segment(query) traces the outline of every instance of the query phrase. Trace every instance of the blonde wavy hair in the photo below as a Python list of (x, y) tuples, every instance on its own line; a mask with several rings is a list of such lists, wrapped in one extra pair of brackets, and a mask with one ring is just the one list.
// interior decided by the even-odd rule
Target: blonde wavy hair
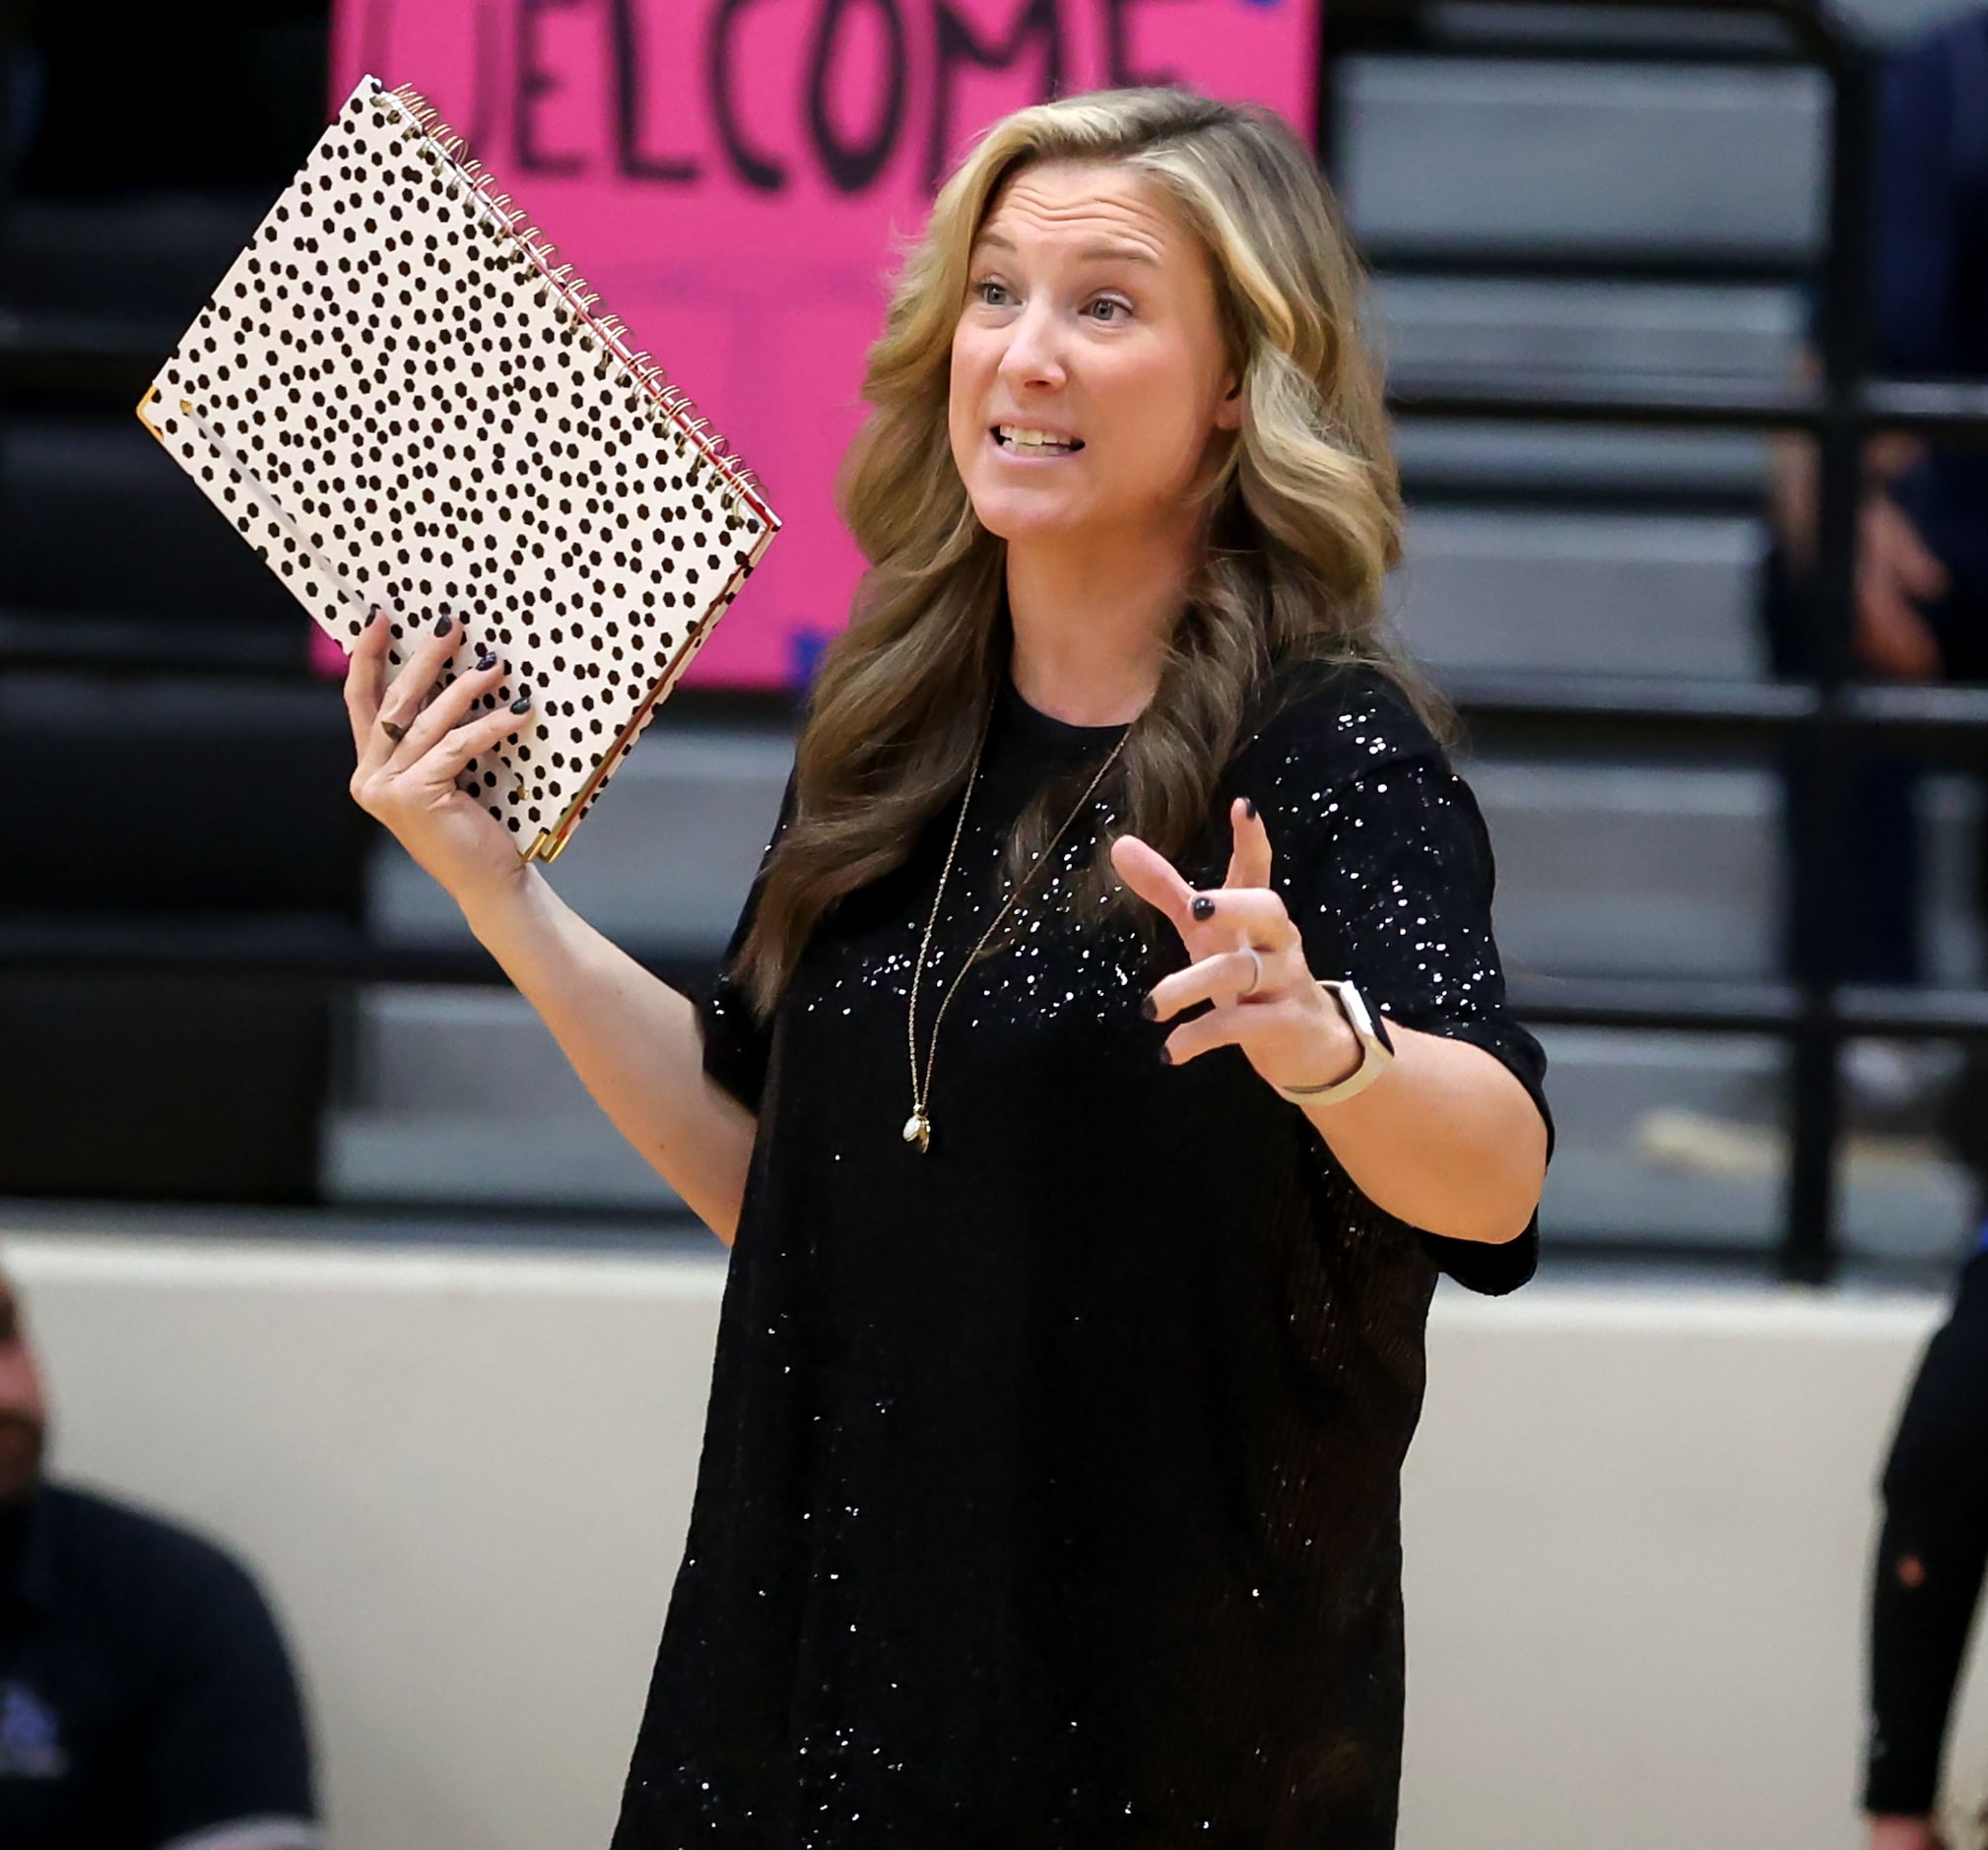
[[(1107, 164), (1141, 174), (1178, 213), (1208, 258), (1227, 359), (1242, 386), (1242, 423), (1194, 510), (1204, 544), (1156, 689), (1100, 793), (1122, 826), (1171, 858), (1203, 827), (1222, 773), (1274, 671), (1297, 659), (1371, 664), (1387, 674), (1445, 742), (1454, 736), (1454, 715), (1385, 629), (1383, 580), (1400, 557), (1402, 512), (1377, 365), (1359, 337), (1365, 281), (1329, 189), (1304, 144), (1273, 111), (1169, 87), (1089, 93), (1023, 108), (990, 126), (940, 190), (923, 232), (903, 247), (882, 336), (869, 348), (862, 396), (872, 409), (837, 472), (836, 508), (870, 564), (856, 590), (850, 627), (825, 651), (797, 747), (794, 813), (764, 869), (758, 913), (733, 969), (760, 1012), (769, 1014), (815, 927), (842, 898), (903, 863), (923, 826), (962, 791), (986, 708), (1008, 669), (1004, 541), (980, 525), (949, 446), (951, 343), (967, 294), (969, 251), (1006, 183), (1025, 167), (1050, 160)], [(1010, 877), (1028, 865), (1081, 789), (1075, 776), (1054, 782), (1025, 808), (1005, 851)], [(1103, 842), (1078, 878), (1071, 900), (1093, 917), (1116, 912), (1150, 931), (1150, 909), (1121, 888)]]

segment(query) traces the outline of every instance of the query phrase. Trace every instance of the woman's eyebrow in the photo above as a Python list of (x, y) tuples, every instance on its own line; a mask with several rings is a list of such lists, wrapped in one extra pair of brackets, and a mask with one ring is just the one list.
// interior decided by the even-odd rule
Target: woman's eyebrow
[[(1092, 242), (1074, 253), (1078, 261), (1098, 261), (1119, 260), (1158, 266), (1158, 259), (1143, 247), (1121, 243)], [(991, 232), (982, 234), (974, 246), (975, 255), (982, 248), (998, 249), (1015, 255), (1018, 247), (1002, 233)]]

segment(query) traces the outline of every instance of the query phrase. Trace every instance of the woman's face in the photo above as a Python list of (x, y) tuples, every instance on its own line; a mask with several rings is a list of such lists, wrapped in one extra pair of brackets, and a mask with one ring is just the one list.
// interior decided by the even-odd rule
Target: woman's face
[[(1110, 165), (1058, 162), (1035, 165), (1014, 175), (997, 198), (972, 251), (966, 297), (953, 339), (949, 423), (953, 455), (982, 525), (1008, 542), (1087, 543), (1160, 535), (1174, 528), (1210, 455), (1212, 432), (1237, 428), (1241, 405), (1223, 349), (1213, 285), (1201, 246), (1157, 189), (1135, 172)], [(1013, 445), (996, 429), (1011, 426), (1079, 442), (1069, 451)]]

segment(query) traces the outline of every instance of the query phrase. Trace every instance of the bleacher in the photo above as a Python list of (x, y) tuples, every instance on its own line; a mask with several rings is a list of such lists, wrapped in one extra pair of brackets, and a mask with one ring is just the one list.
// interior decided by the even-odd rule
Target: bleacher
[[(315, 100), (238, 161), (96, 175), (31, 157), (0, 218), (0, 704), (31, 775), (0, 898), (0, 1028), (13, 1054), (0, 1085), (0, 1194), (292, 1202), (372, 1212), (469, 1206), (651, 1219), (682, 1211), (589, 1103), (524, 1004), (487, 979), (449, 903), (348, 804), (349, 738), (335, 691), (308, 677), (303, 619), (131, 418), (131, 403), (318, 126)], [(1348, 15), (1322, 115), (1348, 215), (1377, 269), (1379, 332), (1401, 387), (1779, 389), (1789, 379), (1804, 318), (1800, 290), (1823, 243), (1827, 85), (1759, 18), (1660, 8), (1431, 5), (1409, 33)], [(1399, 443), (1412, 502), (1409, 561), (1396, 589), (1402, 634), (1448, 681), (1538, 675), (1765, 682), (1756, 605), (1767, 447), (1761, 432), (1477, 417), (1404, 417)], [(1780, 975), (1781, 786), (1762, 740), (1664, 746), (1600, 722), (1581, 733), (1485, 725), (1466, 768), (1491, 820), (1500, 863), (1498, 936), (1515, 974), (1773, 983)], [(1546, 1030), (1561, 1138), (1542, 1214), (1552, 1254), (1679, 1252), (1764, 1264), (1783, 1236), (1787, 1052), (1775, 1037), (1558, 1024)], [(776, 808), (792, 733), (782, 704), (707, 698), (680, 695), (552, 877), (590, 919), (667, 968), (707, 965), (723, 941)], [(1945, 1261), (1966, 1231), (1969, 1180), (1912, 1126), (1851, 1141), (1837, 1239), (1851, 1257), (1899, 1267)], [(1968, 989), (1981, 981), (1980, 930), (1966, 890), (1980, 812), (1976, 785), (1949, 774), (1924, 786), (1921, 823), (1935, 879), (1924, 935), (1933, 981)], [(322, 57), (322, 22), (225, 24), (229, 57), (292, 73)], [(1926, 10), (1866, 0), (1870, 32), (1897, 33)], [(66, 121), (59, 43), (44, 100), (48, 123)]]
[[(1434, 5), (1403, 32), (1398, 9), (1349, 10), (1327, 108), (1332, 165), (1352, 222), (1375, 267), (1391, 378), (1398, 388), (1512, 386), (1522, 393), (1769, 394), (1791, 381), (1827, 234), (1829, 84), (1774, 21), (1743, 13), (1663, 8)], [(1769, 677), (1758, 607), (1769, 452), (1764, 431), (1404, 418), (1399, 446), (1414, 512), (1398, 599), (1403, 634), (1445, 681), (1575, 675), (1736, 685)], [(1499, 850), (1499, 941), (1514, 973), (1766, 983), (1783, 975), (1780, 918), (1787, 892), (1780, 775), (1762, 742), (1661, 751), (1601, 727), (1574, 743), (1503, 730), (1470, 767)], [(1745, 1253), (1776, 1242), (1785, 1202), (1787, 1056), (1774, 1038), (1564, 1027), (1546, 1031), (1562, 1135), (1542, 1217), (1557, 1246)], [(1849, 1257), (1892, 1264), (1944, 1260), (1966, 1234), (1972, 1183), (1917, 1122), (1898, 1135), (1853, 1136), (1840, 1171), (1839, 1247)], [(1929, 892), (1920, 934), (1928, 982), (1965, 990), (1981, 980), (1980, 930), (1969, 887), (1981, 799), (1971, 778), (1930, 777), (1919, 794)], [(1882, 43), (1938, 11), (1869, 0), (1850, 23)], [(1952, 1072), (1956, 1050), (1932, 1043), (1904, 1056), (1923, 1078)]]

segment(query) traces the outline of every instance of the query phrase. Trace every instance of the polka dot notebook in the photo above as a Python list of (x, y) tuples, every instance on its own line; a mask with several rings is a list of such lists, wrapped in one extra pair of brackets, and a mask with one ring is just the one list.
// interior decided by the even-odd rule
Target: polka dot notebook
[(354, 92), (155, 379), (138, 412), (172, 456), (326, 631), (348, 648), (374, 604), (389, 614), (392, 667), (443, 611), (459, 621), (446, 683), (489, 647), (508, 663), (507, 682), (484, 705), (530, 693), (534, 706), (498, 751), (471, 763), (461, 779), (513, 833), (524, 858), (554, 859), (735, 596), (780, 526), (749, 472), (564, 266), (415, 94), (365, 78)]

